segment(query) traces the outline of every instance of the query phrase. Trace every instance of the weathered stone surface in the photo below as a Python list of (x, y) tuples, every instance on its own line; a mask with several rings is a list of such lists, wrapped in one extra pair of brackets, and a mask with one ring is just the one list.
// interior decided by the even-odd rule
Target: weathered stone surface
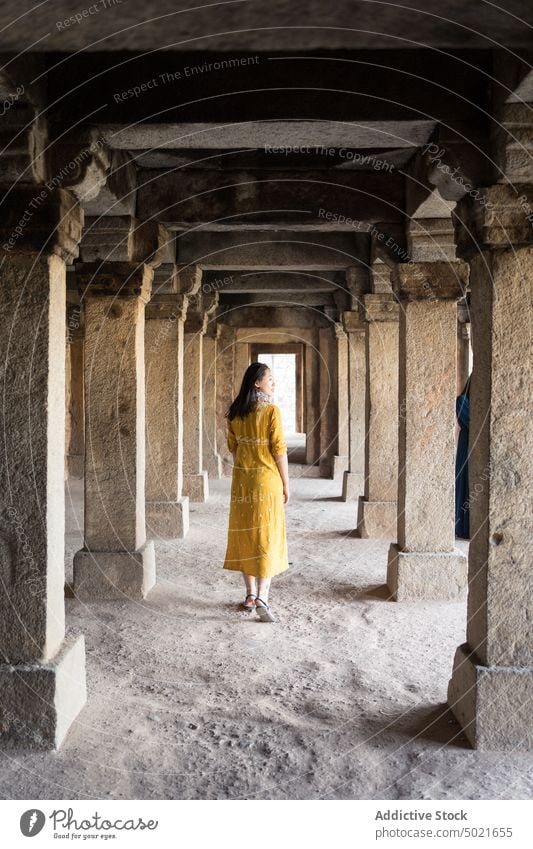
[(359, 497), (358, 504), (357, 529), (361, 538), (394, 539), (396, 534), (396, 522), (397, 501), (369, 501), (364, 497)]
[(205, 502), (209, 497), (208, 474), (205, 470), (197, 474), (184, 473), (184, 489), (191, 502)]
[(17, 663), (48, 660), (56, 654), (64, 637), (64, 460), (65, 436), (65, 264), (58, 256), (13, 256), (4, 254), (0, 266), (0, 379), (2, 387), (2, 425), (0, 432), (0, 558), (2, 573), (0, 600), (0, 654), (6, 662)]
[(454, 547), (455, 532), (454, 495), (454, 454), (456, 335), (456, 304), (452, 301), (433, 301), (422, 300), (402, 302), (399, 329), (399, 445), (398, 540), (401, 550), (415, 552), (451, 552)]
[(11, 256), (17, 254), (40, 253), (45, 245), (46, 254), (56, 254), (68, 263), (78, 256), (78, 249), (83, 223), (83, 210), (78, 206), (75, 196), (67, 190), (40, 185), (23, 185), (9, 193), (9, 203), (2, 204), (2, 214), (0, 224), (0, 248)]
[(143, 599), (154, 585), (156, 577), (155, 562), (155, 552), (153, 540), (150, 540), (134, 551), (114, 550), (116, 551), (79, 550), (74, 557), (74, 596), (80, 600), (110, 600)]
[(367, 375), (366, 398), (366, 474), (365, 495), (366, 501), (396, 501), (397, 493), (398, 447), (397, 443), (398, 413), (398, 306), (391, 295), (364, 295), (364, 302), (368, 324), (366, 342)]
[(456, 300), (465, 294), (468, 281), (469, 266), (464, 262), (425, 262), (411, 262), (399, 264), (394, 267), (391, 277), (394, 291), (398, 298), (403, 301), (414, 300)]
[(84, 398), (83, 375), (83, 338), (75, 336), (67, 347), (67, 363), (69, 371), (67, 378), (67, 386), (68, 390), (66, 424), (67, 431), (66, 440), (66, 477), (82, 478), (84, 471)]
[(204, 269), (222, 270), (226, 269), (235, 270), (250, 268), (256, 271), (269, 269), (322, 270), (345, 269), (348, 258), (358, 254), (359, 249), (364, 253), (367, 237), (357, 233), (323, 233), (319, 236), (305, 232), (256, 230), (247, 232), (245, 238), (239, 230), (226, 232), (190, 232), (181, 236), (176, 246), (177, 262), (185, 265), (198, 264)]
[(188, 528), (188, 499), (182, 499), (183, 475), (183, 320), (185, 295), (155, 295), (146, 307), (145, 340), (146, 387), (146, 519), (148, 535), (173, 538), (184, 536)]
[(533, 270), (533, 251), (532, 247), (507, 250), (486, 251), (471, 260), (471, 306), (473, 330), (474, 364), (470, 397), (471, 408), (469, 477), (470, 489), (470, 529), (467, 646), (459, 647), (449, 688), (450, 705), (476, 748), (498, 749), (531, 748), (532, 737), (529, 706), (533, 692), (533, 645), (530, 556), (531, 522), (530, 494), (533, 483), (531, 452), (527, 451), (532, 411), (530, 390), (531, 340), (527, 302)]
[(57, 255), (3, 255), (0, 265), (0, 380), (3, 385), (0, 480), (0, 567), (2, 578), (0, 596), (0, 677), (2, 744), (46, 749), (58, 747), (86, 698), (83, 636), (72, 642), (65, 640), (64, 580), (64, 467), (65, 445), (65, 264)]
[(189, 497), (191, 502), (206, 500), (208, 496), (207, 473), (203, 468), (203, 338), (207, 321), (207, 315), (188, 312), (184, 338), (184, 470), (183, 493)]
[(1, 747), (41, 750), (58, 749), (63, 741), (71, 724), (85, 704), (87, 699), (85, 673), (85, 651), (84, 636), (66, 637), (56, 654), (42, 663), (27, 663), (20, 665), (0, 664), (0, 691), (2, 695), (0, 711), (0, 743)]
[[(74, 589), (85, 597), (116, 598), (132, 593), (137, 599), (153, 585), (153, 547), (145, 547), (145, 416), (144, 307), (151, 290), (152, 270), (145, 266), (134, 266), (135, 283), (126, 297), (117, 297), (132, 274), (129, 264), (115, 268), (109, 262), (106, 272), (113, 285), (107, 295), (103, 279), (93, 279), (87, 274), (88, 286), (85, 290), (85, 408), (86, 414), (85, 469), (85, 510), (84, 549), (76, 554), (74, 565)], [(81, 286), (86, 282), (82, 275)]]
[(189, 498), (183, 495), (174, 502), (168, 501), (146, 501), (146, 520), (147, 536), (151, 538), (174, 539), (183, 538), (187, 535), (189, 528)]
[(531, 452), (527, 450), (533, 411), (531, 393), (528, 389), (531, 381), (531, 338), (530, 315), (526, 308), (533, 274), (533, 248), (487, 253), (472, 260), (472, 288), (471, 303), (475, 365), (472, 379), (470, 436), (472, 449), (469, 467), (471, 538), (469, 561), (468, 643), (483, 663), (489, 666), (531, 666), (533, 655), (533, 618), (530, 607), (532, 592), (529, 547), (531, 536), (531, 507), (530, 494), (533, 488), (533, 466)]
[(533, 244), (532, 214), (533, 210), (533, 185), (519, 185), (519, 193), (513, 185), (498, 184), (478, 189), (463, 198), (458, 204), (454, 213), (454, 224), (456, 232), (457, 254), (465, 259), (488, 247), (507, 248)]
[(365, 432), (366, 358), (366, 346), (365, 342), (366, 322), (360, 321), (358, 312), (343, 312), (343, 320), (347, 335), (348, 372), (347, 376), (348, 394), (348, 468), (344, 473), (342, 497), (344, 501), (349, 500), (356, 500), (364, 494)]
[(337, 452), (338, 436), (337, 372), (338, 366), (337, 347), (334, 326), (319, 329), (319, 372), (318, 376), (319, 384), (320, 432), (320, 471), (322, 476), (327, 477), (331, 476), (333, 472), (333, 458)]
[(394, 600), (399, 602), (437, 599), (458, 601), (465, 596), (467, 583), (467, 558), (463, 553), (457, 550), (450, 552), (418, 552), (404, 551), (396, 544), (391, 544), (388, 557), (387, 584)]
[(354, 473), (345, 470), (343, 477), (342, 501), (358, 501), (364, 489), (364, 472)]
[(86, 263), (134, 263), (145, 264), (156, 267), (163, 263), (174, 263), (174, 238), (164, 227), (153, 220), (149, 221), (138, 220), (128, 215), (86, 218), (80, 249), (81, 260)]
[(448, 690), (448, 703), (472, 745), (480, 751), (531, 751), (533, 747), (533, 729), (530, 719), (530, 707), (533, 701), (533, 667), (484, 666), (470, 651), (468, 643), (457, 648), (454, 661), (453, 673)]
[(202, 427), (203, 449), (203, 465), (210, 478), (218, 480), (221, 476), (221, 460), (217, 447), (216, 406), (217, 388), (217, 349), (216, 326), (212, 320), (203, 339), (203, 369), (202, 373), (203, 393), (203, 418)]

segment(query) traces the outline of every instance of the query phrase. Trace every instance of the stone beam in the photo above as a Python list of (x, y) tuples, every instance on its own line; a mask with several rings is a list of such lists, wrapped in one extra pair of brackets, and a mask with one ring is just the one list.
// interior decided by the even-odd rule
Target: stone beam
[(403, 217), (403, 175), (395, 172), (360, 172), (336, 171), (326, 176), (323, 171), (305, 171), (289, 174), (285, 171), (233, 171), (229, 173), (218, 170), (187, 171), (147, 169), (138, 173), (138, 198), (137, 215), (146, 219), (156, 217), (172, 229), (185, 229), (187, 225), (222, 221), (228, 223), (252, 222), (258, 224), (264, 221), (323, 223), (328, 220), (335, 224), (347, 218), (363, 221), (400, 221)]
[(324, 234), (294, 233), (289, 230), (268, 231), (259, 230), (242, 234), (235, 230), (227, 233), (211, 232), (194, 232), (181, 235), (176, 242), (176, 251), (179, 264), (197, 264), (204, 270), (238, 270), (251, 269), (255, 271), (281, 269), (299, 271), (303, 269), (310, 271), (343, 270), (358, 263), (366, 264), (368, 256), (368, 236), (361, 233), (330, 233)]
[(282, 295), (308, 293), (330, 293), (336, 290), (345, 288), (345, 278), (342, 272), (307, 273), (303, 272), (267, 272), (217, 271), (212, 270), (204, 273), (202, 285), (203, 289), (217, 291), (223, 294), (255, 294), (264, 292), (275, 293)]

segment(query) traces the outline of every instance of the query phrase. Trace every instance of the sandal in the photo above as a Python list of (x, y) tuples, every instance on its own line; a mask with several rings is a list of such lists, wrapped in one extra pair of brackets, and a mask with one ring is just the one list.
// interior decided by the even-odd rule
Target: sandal
[(247, 605), (246, 602), (247, 602), (249, 598), (251, 598), (255, 600), (257, 598), (255, 594), (248, 594), (245, 599), (243, 605), (244, 611), (245, 609), (248, 613), (255, 609), (255, 605)]
[(261, 621), (270, 623), (275, 622), (275, 619), (271, 612), (269, 605), (257, 596), (256, 598), (256, 602), (260, 602), (260, 606), (256, 604), (256, 611)]

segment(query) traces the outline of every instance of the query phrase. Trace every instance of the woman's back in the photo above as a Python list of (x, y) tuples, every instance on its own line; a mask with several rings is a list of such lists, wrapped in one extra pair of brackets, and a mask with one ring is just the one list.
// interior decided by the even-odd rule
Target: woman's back
[(263, 468), (269, 469), (278, 474), (277, 466), (274, 457), (286, 452), (286, 445), (283, 437), (280, 410), (275, 404), (259, 404), (257, 408), (243, 418), (237, 416), (228, 423), (228, 448), (236, 453), (235, 467), (250, 472)]

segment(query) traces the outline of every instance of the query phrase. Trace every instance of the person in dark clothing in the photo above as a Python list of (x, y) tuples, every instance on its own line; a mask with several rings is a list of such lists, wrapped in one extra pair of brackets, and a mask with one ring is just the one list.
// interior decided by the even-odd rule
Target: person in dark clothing
[(457, 446), (455, 472), (455, 533), (458, 538), (469, 539), (470, 535), (469, 520), (469, 494), (468, 471), (469, 423), (469, 411), (470, 376), (461, 393), (456, 399), (456, 417), (460, 429)]

